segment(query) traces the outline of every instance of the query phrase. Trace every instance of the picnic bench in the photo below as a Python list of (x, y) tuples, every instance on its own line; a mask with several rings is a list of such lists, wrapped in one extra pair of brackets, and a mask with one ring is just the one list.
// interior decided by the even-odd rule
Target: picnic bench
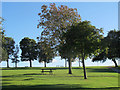
[(42, 71), (42, 73), (47, 72), (49, 72), (51, 75), (53, 71), (51, 70), (53, 69), (42, 69), (41, 73)]

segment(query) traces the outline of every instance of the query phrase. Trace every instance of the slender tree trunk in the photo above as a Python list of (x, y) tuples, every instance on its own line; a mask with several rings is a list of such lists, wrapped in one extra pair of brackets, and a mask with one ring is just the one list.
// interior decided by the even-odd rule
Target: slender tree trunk
[(30, 60), (30, 67), (32, 67), (32, 60)]
[(68, 58), (69, 68), (69, 74), (72, 74), (72, 69), (71, 71), (72, 67), (71, 63), (72, 65), (71, 60), (72, 59)]
[(9, 60), (7, 60), (7, 68), (9, 68)]
[(46, 62), (44, 60), (44, 67), (46, 67)]
[(17, 62), (15, 62), (15, 66), (17, 69)]
[(117, 63), (115, 59), (112, 59), (113, 63), (114, 61), (115, 67), (118, 67)]
[(65, 58), (65, 67), (67, 67), (67, 60)]
[(87, 79), (85, 66), (84, 57), (82, 57), (82, 61), (84, 73), (84, 79)]

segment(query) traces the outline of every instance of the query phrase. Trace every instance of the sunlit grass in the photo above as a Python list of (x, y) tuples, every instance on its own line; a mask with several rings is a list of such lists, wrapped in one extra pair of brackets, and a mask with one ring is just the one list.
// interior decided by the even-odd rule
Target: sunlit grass
[(41, 68), (33, 68), (29, 69), (29, 68), (24, 69), (20, 68), (15, 70), (2, 70), (2, 83), (3, 89), (10, 88), (44, 88), (76, 88), (82, 90), (80, 89), (94, 88), (98, 89), (101, 88), (105, 89), (109, 89), (118, 90), (116, 89), (118, 86), (118, 73), (114, 72), (109, 69), (105, 67), (87, 67), (87, 78), (89, 78), (85, 80), (83, 76), (83, 69), (81, 68), (73, 68), (72, 70), (73, 74), (68, 74), (68, 69), (63, 68), (59, 69), (53, 70), (53, 74), (49, 74), (49, 72), (45, 72), (44, 75), (41, 72)]

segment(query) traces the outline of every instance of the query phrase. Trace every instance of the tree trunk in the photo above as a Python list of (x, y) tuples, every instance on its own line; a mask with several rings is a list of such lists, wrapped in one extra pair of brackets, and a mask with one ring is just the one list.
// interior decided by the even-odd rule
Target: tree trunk
[(84, 73), (84, 79), (87, 79), (85, 66), (84, 59), (84, 57), (82, 57), (82, 61)]
[(44, 67), (46, 67), (46, 62), (44, 60)]
[(15, 66), (17, 69), (17, 62), (15, 62)]
[(67, 60), (65, 58), (65, 67), (67, 67)]
[(9, 60), (7, 60), (7, 68), (9, 68)]
[(32, 60), (30, 60), (30, 67), (32, 67)]
[(69, 68), (69, 74), (72, 74), (72, 70), (70, 69), (72, 69), (71, 60), (72, 59), (68, 58)]
[(117, 63), (114, 58), (113, 60), (112, 58), (113, 63), (114, 61), (115, 67), (118, 67)]

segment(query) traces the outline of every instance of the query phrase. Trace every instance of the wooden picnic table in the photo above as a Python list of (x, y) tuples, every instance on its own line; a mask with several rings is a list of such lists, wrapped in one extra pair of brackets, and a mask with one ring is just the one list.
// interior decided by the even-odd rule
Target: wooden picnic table
[(51, 70), (53, 69), (42, 69), (41, 73), (42, 71), (42, 73), (47, 72), (49, 72), (51, 75), (53, 71)]

